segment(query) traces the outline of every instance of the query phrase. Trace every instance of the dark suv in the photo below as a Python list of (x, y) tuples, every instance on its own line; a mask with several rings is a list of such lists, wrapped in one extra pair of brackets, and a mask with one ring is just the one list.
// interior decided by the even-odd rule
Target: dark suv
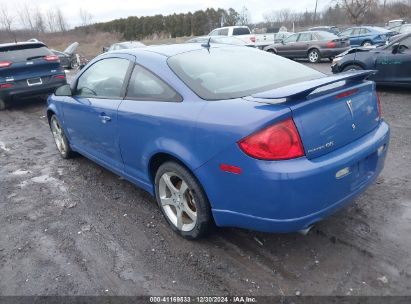
[(0, 44), (0, 110), (4, 109), (17, 97), (26, 97), (51, 93), (58, 87), (66, 83), (66, 77), (63, 69), (60, 65), (59, 57), (55, 55), (41, 42), (23, 42), (17, 43)]

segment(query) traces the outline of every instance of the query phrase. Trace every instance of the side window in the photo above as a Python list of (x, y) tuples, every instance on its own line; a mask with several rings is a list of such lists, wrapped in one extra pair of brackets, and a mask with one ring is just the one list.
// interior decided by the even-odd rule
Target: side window
[(359, 35), (361, 31), (361, 29), (360, 28), (356, 28), (355, 30), (354, 28), (352, 35), (353, 35), (356, 36), (354, 35)]
[(218, 35), (219, 30), (214, 30), (208, 35), (210, 36), (214, 36)]
[(312, 39), (311, 40), (312, 35), (309, 33), (301, 33), (299, 36), (298, 41), (302, 42), (311, 41)]
[(129, 60), (118, 58), (108, 58), (99, 61), (90, 66), (79, 78), (77, 84), (76, 93), (78, 96), (89, 97), (112, 98), (121, 98), (125, 77), (130, 64)]
[(247, 28), (234, 28), (233, 31), (233, 36), (244, 35), (249, 35), (250, 33), (249, 29)]
[(182, 101), (181, 96), (177, 93), (168, 85), (156, 76), (144, 68), (138, 65), (136, 65), (131, 76), (126, 97), (126, 98), (131, 99), (145, 100), (166, 101)]
[(350, 36), (352, 33), (352, 29), (348, 29), (346, 30), (342, 32), (341, 32), (340, 36)]
[(228, 36), (229, 29), (227, 27), (226, 29), (222, 29), (219, 31), (219, 35)]
[(360, 30), (360, 34), (368, 34), (369, 32), (369, 30), (365, 28), (363, 28)]
[(297, 40), (298, 34), (294, 34), (285, 39), (284, 40), (285, 43), (296, 42)]

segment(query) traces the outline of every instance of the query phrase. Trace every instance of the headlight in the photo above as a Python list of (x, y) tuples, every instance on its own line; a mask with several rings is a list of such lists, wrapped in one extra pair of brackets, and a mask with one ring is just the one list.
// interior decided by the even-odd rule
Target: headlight
[(336, 63), (339, 61), (344, 57), (335, 57), (332, 62), (332, 65), (338, 64)]

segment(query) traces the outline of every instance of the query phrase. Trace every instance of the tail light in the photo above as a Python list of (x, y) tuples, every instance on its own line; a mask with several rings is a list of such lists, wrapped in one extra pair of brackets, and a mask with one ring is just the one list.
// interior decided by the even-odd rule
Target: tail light
[(0, 89), (7, 89), (13, 87), (13, 84), (9, 83), (4, 83), (6, 84), (0, 84)]
[(250, 38), (251, 42), (255, 43), (256, 41), (256, 37), (255, 36), (251, 36)]
[(67, 77), (64, 75), (56, 75), (52, 77), (55, 77), (53, 78), (60, 79), (64, 79)]
[(357, 93), (358, 91), (358, 89), (352, 89), (341, 93), (337, 95), (336, 94), (336, 99), (340, 99), (351, 96)]
[(380, 119), (384, 116), (383, 115), (382, 107), (379, 95), (377, 93), (377, 103), (378, 111)]
[(0, 61), (0, 68), (10, 67), (12, 64), (12, 62), (8, 61)]
[(56, 55), (48, 55), (43, 58), (47, 61), (58, 61), (59, 59), (60, 58)]
[(336, 48), (336, 42), (332, 41), (331, 41), (327, 43), (327, 48)]
[(254, 133), (238, 142), (239, 146), (243, 152), (252, 157), (257, 159), (268, 160), (285, 160), (300, 157), (305, 155), (300, 136), (293, 120), (290, 118), (274, 125)]

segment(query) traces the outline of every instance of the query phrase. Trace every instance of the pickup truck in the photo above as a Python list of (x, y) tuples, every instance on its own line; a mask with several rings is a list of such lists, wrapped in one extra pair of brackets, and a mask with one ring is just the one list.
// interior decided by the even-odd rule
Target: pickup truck
[(256, 38), (255, 47), (262, 49), (263, 49), (268, 46), (273, 44), (280, 43), (285, 39), (292, 35), (294, 33), (286, 32), (277, 32), (279, 33), (274, 33), (256, 34), (255, 36)]
[(251, 34), (251, 33), (250, 29), (246, 26), (227, 26), (229, 27), (224, 27), (215, 29), (208, 34), (208, 36), (235, 36), (235, 37), (244, 41), (247, 46), (255, 46), (256, 38), (255, 34)]

